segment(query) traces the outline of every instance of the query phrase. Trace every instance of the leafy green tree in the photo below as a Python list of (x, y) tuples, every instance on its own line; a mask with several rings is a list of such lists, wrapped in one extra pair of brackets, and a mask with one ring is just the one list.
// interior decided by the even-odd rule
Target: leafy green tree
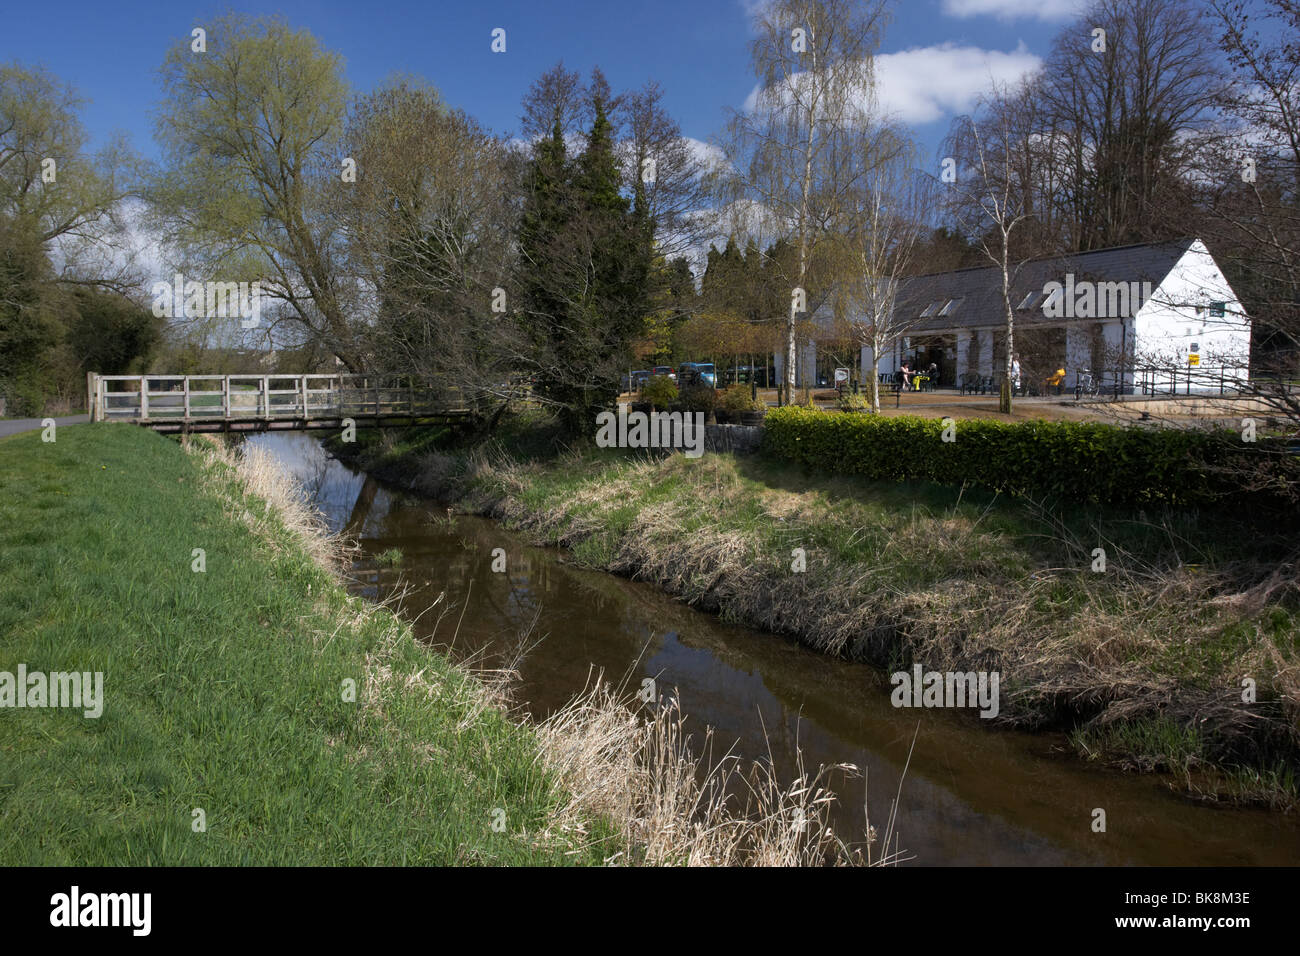
[[(61, 351), (66, 323), (77, 315), (69, 290), (96, 287), (124, 290), (135, 284), (128, 263), (106, 264), (96, 253), (121, 225), (119, 207), (134, 183), (135, 161), (117, 139), (92, 156), (85, 151), (87, 136), (79, 116), (83, 102), (74, 91), (46, 71), (10, 64), (0, 65), (0, 395), (6, 395), (10, 414), (41, 414), (47, 401), (60, 395), (67, 400), (67, 383), (79, 374)], [(51, 265), (56, 251), (59, 269)]]
[(48, 286), (53, 274), (41, 246), (29, 235), (16, 235), (14, 229), (0, 229), (0, 394), (8, 399), (7, 412), (17, 415), (36, 415), (43, 409), (45, 397), (53, 390), (45, 370), (45, 360), (58, 341), (59, 328)]
[(163, 321), (130, 299), (94, 289), (78, 289), (73, 295), (75, 312), (67, 328), (65, 341), (80, 369), (105, 374), (128, 374), (146, 370), (150, 359), (162, 342)]
[(168, 53), (161, 69), (163, 95), (156, 132), (169, 163), (152, 187), (152, 198), (166, 236), (185, 250), (194, 269), (226, 281), (261, 281), (281, 307), (278, 318), (300, 333), (318, 340), (356, 372), (363, 367), (364, 297), (358, 284), (346, 281), (344, 238), (334, 211), (340, 192), (348, 187), (348, 168), (337, 151), (345, 120), (348, 91), (340, 56), (324, 49), (309, 31), (291, 29), (283, 20), (228, 15), (208, 28), (206, 53), (193, 52), (187, 38)]
[(520, 257), (518, 283), (524, 303), (525, 325), (532, 335), (537, 394), (558, 407), (563, 426), (574, 435), (591, 429), (596, 412), (614, 400), (635, 344), (646, 332), (646, 318), (652, 307), (649, 291), (653, 249), (646, 207), (637, 190), (631, 199), (622, 193), (622, 175), (615, 151), (616, 131), (608, 113), (613, 101), (602, 76), (596, 72), (589, 93), (592, 121), (582, 153), (573, 161), (568, 160), (561, 115), (557, 106), (550, 135), (537, 141), (527, 175), (524, 209), (519, 232)]

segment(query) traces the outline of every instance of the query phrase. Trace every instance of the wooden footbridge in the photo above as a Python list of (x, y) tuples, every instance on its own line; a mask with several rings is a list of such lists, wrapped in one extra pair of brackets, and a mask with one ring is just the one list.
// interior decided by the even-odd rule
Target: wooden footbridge
[(91, 420), (128, 422), (167, 432), (251, 431), (342, 428), (349, 420), (359, 427), (396, 427), (405, 425), (464, 422), (472, 415), (456, 390), (438, 389), (409, 378), (396, 379), (365, 375), (100, 375), (91, 373), (87, 375), (88, 407)]

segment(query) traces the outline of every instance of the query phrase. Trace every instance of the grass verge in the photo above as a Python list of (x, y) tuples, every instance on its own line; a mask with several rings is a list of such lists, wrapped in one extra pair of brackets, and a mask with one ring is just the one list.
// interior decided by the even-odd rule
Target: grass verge
[(559, 864), (602, 862), (609, 827), (585, 817), (562, 833), (551, 825), (568, 800), (537, 756), (537, 737), (489, 704), (480, 683), (416, 643), (402, 621), (349, 595), (321, 565), (322, 540), (303, 511), (289, 519), (266, 467), (242, 468), (215, 443), (187, 456), (173, 440), (127, 425), (60, 427), (56, 443), (42, 443), (36, 431), (0, 441), (0, 670), (103, 672), (105, 709), (97, 720), (70, 709), (0, 709), (0, 865), (137, 865)]

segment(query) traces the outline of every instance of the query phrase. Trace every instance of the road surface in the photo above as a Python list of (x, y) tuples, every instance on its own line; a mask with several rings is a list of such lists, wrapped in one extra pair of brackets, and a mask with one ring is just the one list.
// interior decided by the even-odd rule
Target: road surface
[[(0, 438), (21, 432), (41, 428), (43, 419), (37, 418), (30, 418), (26, 419), (0, 419)], [(89, 421), (89, 416), (85, 414), (55, 418), (54, 420), (58, 426), (84, 423)]]

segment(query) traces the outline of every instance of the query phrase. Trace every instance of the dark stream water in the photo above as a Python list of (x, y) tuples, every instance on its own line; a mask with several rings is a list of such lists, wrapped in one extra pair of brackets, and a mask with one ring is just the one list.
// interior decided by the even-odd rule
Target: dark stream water
[[(846, 762), (867, 770), (866, 779), (837, 779), (837, 829), (848, 838), (861, 838), (864, 800), (869, 797), (872, 824), (882, 831), (914, 739), (915, 745), (898, 800), (896, 830), (914, 865), (1294, 865), (1300, 862), (1300, 822), (1295, 816), (1194, 804), (1171, 792), (1165, 778), (1120, 774), (1075, 760), (1062, 737), (990, 730), (972, 713), (891, 707), (888, 676), (868, 666), (834, 660), (801, 648), (785, 638), (729, 625), (676, 603), (649, 585), (573, 568), (556, 550), (536, 548), (489, 519), (448, 515), (446, 507), (386, 487), (326, 455), (314, 438), (302, 433), (280, 433), (249, 438), (273, 451), (296, 473), (332, 525), (357, 535), (363, 550), (353, 569), (357, 593), (379, 600), (407, 587), (401, 610), (434, 645), (454, 642), (457, 656), (478, 652), (487, 666), (499, 663), (530, 633), (517, 696), (533, 714), (546, 715), (582, 688), (594, 666), (616, 680), (630, 673), (631, 687), (655, 677), (660, 693), (675, 691), (695, 726), (712, 725), (723, 750), (734, 741), (744, 756), (771, 755), (788, 780), (797, 745), (808, 767)], [(375, 557), (393, 547), (404, 554), (398, 567), (382, 567)], [(1106, 809), (1107, 833), (1092, 832), (1092, 810)], [(506, 573), (492, 572), (493, 550), (505, 550)]]

